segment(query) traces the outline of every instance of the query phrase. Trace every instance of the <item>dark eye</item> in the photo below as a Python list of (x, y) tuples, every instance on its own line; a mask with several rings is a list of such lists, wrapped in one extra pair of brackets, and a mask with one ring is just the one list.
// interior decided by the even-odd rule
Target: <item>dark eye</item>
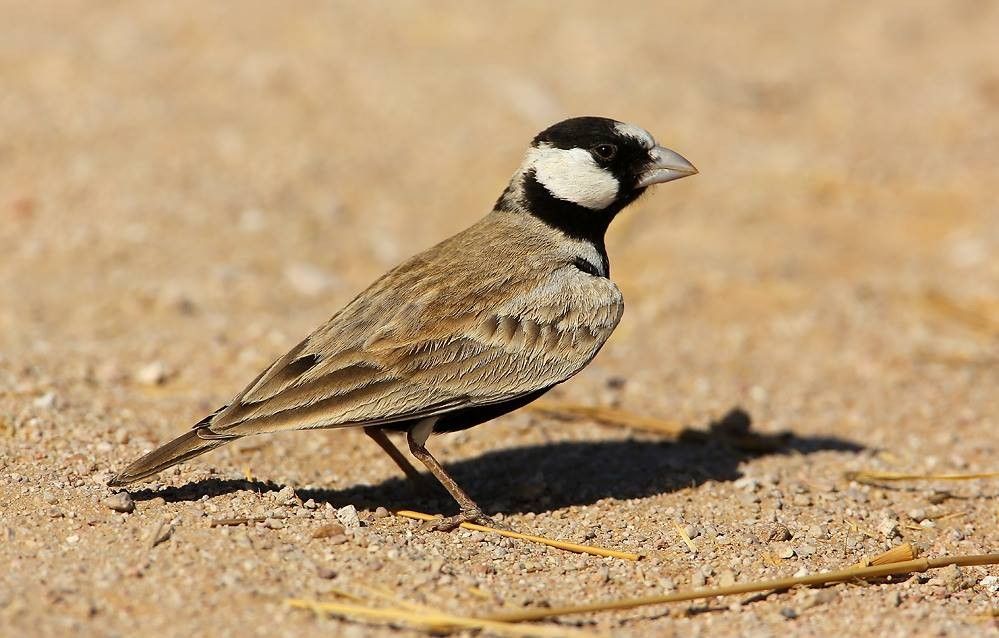
[(599, 160), (609, 161), (615, 157), (618, 149), (615, 145), (607, 143), (601, 143), (603, 144), (598, 144), (592, 147), (591, 151)]

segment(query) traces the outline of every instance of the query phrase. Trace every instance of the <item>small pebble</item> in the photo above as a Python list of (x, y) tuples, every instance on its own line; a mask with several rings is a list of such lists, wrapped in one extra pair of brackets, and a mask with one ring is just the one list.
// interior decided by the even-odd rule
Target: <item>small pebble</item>
[(747, 477), (743, 477), (734, 481), (733, 486), (744, 491), (756, 491), (760, 486), (759, 482), (752, 478)]
[(751, 505), (756, 504), (761, 502), (761, 498), (758, 494), (751, 492), (746, 492), (748, 493), (743, 493), (738, 496), (740, 502), (745, 505)]
[(54, 392), (47, 392), (33, 400), (33, 406), (42, 409), (49, 409), (55, 407), (58, 398)]
[(793, 619), (797, 618), (798, 614), (796, 610), (790, 607), (782, 608), (780, 612), (782, 616), (788, 619)]
[(374, 519), (380, 519), (388, 517), (390, 514), (388, 510), (384, 507), (380, 506), (375, 509), (373, 516)]
[(956, 565), (950, 565), (937, 571), (937, 576), (950, 592), (956, 592), (973, 586), (974, 580), (967, 577), (965, 572), (961, 568)]
[(320, 578), (329, 580), (334, 578), (337, 576), (337, 572), (333, 569), (329, 567), (321, 566), (317, 566), (317, 576)]
[(151, 538), (150, 546), (153, 547), (168, 540), (172, 536), (173, 530), (173, 525), (165, 524), (159, 526), (155, 531), (155, 536)]
[(338, 523), (328, 523), (330, 524), (323, 525), (314, 530), (311, 537), (317, 539), (322, 538), (331, 538), (339, 535), (343, 535), (345, 530), (344, 526)]
[(336, 517), (346, 529), (355, 529), (361, 526), (357, 511), (354, 505), (347, 505), (336, 510)]
[(846, 491), (846, 496), (858, 503), (867, 503), (869, 499), (868, 495), (863, 491), (859, 489), (855, 488), (851, 488)]
[(949, 492), (942, 491), (940, 492), (935, 492), (927, 497), (927, 499), (930, 503), (938, 505), (943, 503), (953, 497)]
[(838, 593), (835, 588), (829, 587), (830, 588), (823, 589), (816, 592), (812, 599), (811, 605), (814, 606), (831, 603), (838, 597)]
[(828, 538), (828, 533), (825, 527), (819, 524), (815, 524), (810, 526), (807, 531), (807, 535), (812, 538), (820, 539), (824, 539)]
[(766, 537), (766, 542), (780, 542), (789, 540), (793, 537), (788, 527), (781, 523), (775, 523), (769, 530)]
[(877, 530), (888, 540), (900, 535), (897, 521), (889, 519), (883, 519), (878, 525)]
[(136, 371), (135, 377), (137, 381), (145, 385), (160, 385), (164, 383), (169, 375), (165, 364), (159, 361), (154, 361), (143, 366)]
[(129, 493), (123, 491), (106, 498), (102, 501), (104, 505), (114, 511), (124, 513), (132, 513), (136, 507), (133, 499)]
[(696, 588), (704, 587), (707, 581), (706, 576), (699, 569), (693, 572), (691, 579), (691, 587)]

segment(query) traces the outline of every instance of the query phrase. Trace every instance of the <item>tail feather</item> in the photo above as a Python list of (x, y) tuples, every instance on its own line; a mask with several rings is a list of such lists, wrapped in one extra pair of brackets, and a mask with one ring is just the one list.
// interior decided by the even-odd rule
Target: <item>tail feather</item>
[(232, 438), (220, 439), (203, 439), (198, 434), (198, 429), (189, 431), (169, 442), (137, 459), (111, 480), (108, 485), (112, 487), (122, 486), (154, 475), (169, 467), (212, 450), (228, 442)]

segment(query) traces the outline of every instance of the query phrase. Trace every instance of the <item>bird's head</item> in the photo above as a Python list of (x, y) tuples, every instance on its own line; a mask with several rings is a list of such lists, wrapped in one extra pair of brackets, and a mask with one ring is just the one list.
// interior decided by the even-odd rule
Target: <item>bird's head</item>
[(575, 225), (606, 227), (615, 214), (639, 197), (649, 186), (696, 174), (698, 170), (681, 155), (658, 144), (648, 132), (637, 126), (602, 117), (579, 117), (562, 121), (544, 130), (535, 137), (526, 153), (522, 164), (510, 186), (497, 203), (497, 208), (516, 208), (525, 209), (560, 226)]

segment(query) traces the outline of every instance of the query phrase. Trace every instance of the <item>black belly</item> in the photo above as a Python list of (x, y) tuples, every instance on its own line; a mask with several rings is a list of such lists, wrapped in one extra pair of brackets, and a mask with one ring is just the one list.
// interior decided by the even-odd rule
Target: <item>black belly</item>
[[(466, 408), (447, 413), (438, 418), (433, 430), (434, 433), (455, 432), (475, 426), (520, 408), (538, 398), (554, 386), (550, 386), (510, 401), (488, 405)], [(385, 430), (407, 431), (419, 421), (404, 421), (384, 426)]]

